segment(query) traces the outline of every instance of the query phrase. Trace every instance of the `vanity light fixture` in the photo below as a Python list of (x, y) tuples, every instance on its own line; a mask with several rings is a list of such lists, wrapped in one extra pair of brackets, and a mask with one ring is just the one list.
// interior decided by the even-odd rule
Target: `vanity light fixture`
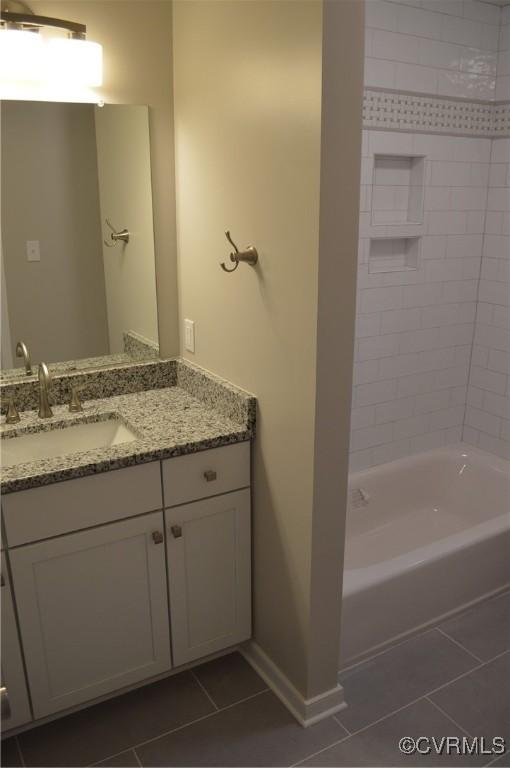
[[(0, 80), (16, 83), (23, 82), (42, 82), (61, 85), (96, 87), (102, 85), (102, 45), (86, 39), (86, 26), (79, 23), (37, 15), (24, 3), (11, 0), (2, 4), (0, 15)], [(67, 37), (49, 36), (48, 32), (55, 30), (67, 33)]]

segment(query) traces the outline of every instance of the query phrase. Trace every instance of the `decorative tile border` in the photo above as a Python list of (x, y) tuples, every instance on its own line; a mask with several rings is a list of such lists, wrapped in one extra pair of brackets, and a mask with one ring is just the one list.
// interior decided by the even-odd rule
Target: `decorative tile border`
[(369, 88), (365, 88), (363, 108), (363, 127), (367, 129), (379, 129), (403, 131), (417, 131), (429, 133), (494, 138), (510, 136), (510, 102), (501, 102), (497, 103), (456, 99)]
[(510, 137), (510, 102), (499, 103), (493, 105), (493, 138), (503, 138)]

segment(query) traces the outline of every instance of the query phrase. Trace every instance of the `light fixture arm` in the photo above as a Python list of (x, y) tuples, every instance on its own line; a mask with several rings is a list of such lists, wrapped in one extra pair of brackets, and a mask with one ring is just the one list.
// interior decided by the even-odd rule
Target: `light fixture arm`
[[(7, 27), (14, 28), (19, 28), (28, 31), (32, 30), (35, 31), (42, 27), (50, 27), (67, 31), (74, 38), (83, 40), (86, 36), (86, 25), (76, 22), (36, 15), (25, 4), (21, 4), (27, 9), (22, 12), (8, 10), (9, 5), (0, 11), (0, 22)], [(17, 3), (11, 7), (18, 7)]]

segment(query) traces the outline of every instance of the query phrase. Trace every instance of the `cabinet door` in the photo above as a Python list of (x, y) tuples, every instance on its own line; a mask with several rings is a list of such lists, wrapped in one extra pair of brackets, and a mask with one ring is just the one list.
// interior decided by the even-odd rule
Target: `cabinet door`
[(1, 569), (1, 623), (2, 657), (1, 665), (2, 685), (5, 689), (2, 704), (2, 726), (3, 732), (22, 725), (32, 720), (27, 690), (19, 637), (5, 556), (2, 552)]
[(162, 511), (14, 549), (10, 556), (28, 677), (35, 717), (41, 717), (94, 698), (166, 671), (170, 668), (170, 650)]
[(172, 632), (172, 644), (174, 663), (178, 665), (197, 659), (247, 639), (251, 634), (251, 578), (250, 491), (244, 490), (181, 506), (165, 511), (167, 531), (168, 569)]

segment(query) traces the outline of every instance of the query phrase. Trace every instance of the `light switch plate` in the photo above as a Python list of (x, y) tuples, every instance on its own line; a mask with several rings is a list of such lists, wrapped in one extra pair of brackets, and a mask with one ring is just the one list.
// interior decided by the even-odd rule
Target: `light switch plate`
[(26, 241), (26, 247), (27, 261), (32, 262), (37, 262), (41, 260), (40, 253), (40, 245), (39, 241), (35, 240)]
[(195, 353), (195, 325), (194, 321), (189, 319), (184, 319), (184, 335), (185, 349), (190, 352)]

